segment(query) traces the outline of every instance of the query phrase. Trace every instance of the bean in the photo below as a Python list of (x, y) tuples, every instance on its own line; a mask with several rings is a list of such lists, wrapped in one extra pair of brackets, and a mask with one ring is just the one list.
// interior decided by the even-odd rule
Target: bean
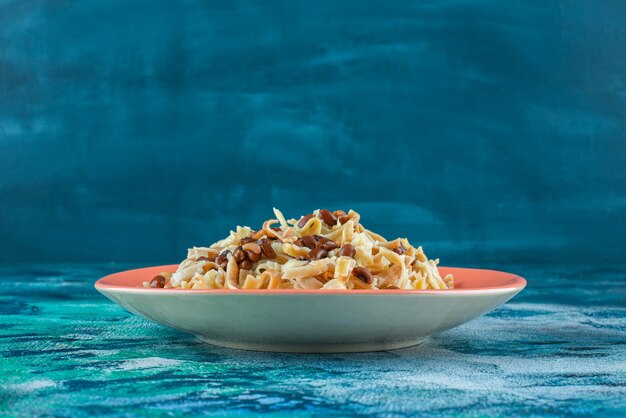
[(261, 259), (261, 255), (259, 252), (258, 254), (248, 250), (243, 250), (245, 251), (247, 255), (249, 260), (252, 262), (256, 262), (260, 260)]
[(276, 258), (276, 254), (270, 242), (267, 238), (263, 238), (265, 239), (262, 239), (257, 242), (260, 246), (265, 257), (269, 259), (273, 259)]
[(394, 252), (398, 254), (401, 255), (406, 251), (402, 245), (400, 244), (401, 245), (393, 249), (393, 253)]
[(394, 285), (390, 285), (386, 286), (380, 289), (386, 290), (390, 290), (399, 289), (399, 287)]
[(247, 258), (247, 254), (246, 253), (241, 246), (240, 246), (236, 248), (233, 253), (233, 256), (238, 263), (242, 262), (243, 261)]
[(346, 223), (350, 218), (348, 214), (345, 211), (341, 210), (337, 210), (333, 212), (336, 217), (337, 217), (339, 221), (342, 225)]
[(359, 279), (364, 282), (370, 285), (373, 281), (373, 277), (371, 273), (366, 268), (360, 267), (356, 267), (352, 270), (352, 274)]
[(338, 244), (331, 240), (328, 240), (328, 241), (322, 244), (322, 248), (327, 251), (331, 251), (337, 248), (338, 248)]
[(323, 248), (329, 251), (337, 247), (333, 240), (330, 239), (320, 235), (314, 235), (314, 236), (317, 241), (317, 247)]
[(165, 286), (166, 278), (160, 275), (157, 275), (151, 280), (150, 285), (151, 288), (162, 288)]
[(302, 238), (300, 238), (296, 239), (293, 243), (295, 245), (301, 247), (305, 246), (304, 245)]
[(224, 250), (223, 252), (218, 255), (215, 261), (222, 269), (225, 269), (228, 261), (227, 256), (230, 252), (230, 250)]
[(260, 254), (261, 252), (261, 247), (256, 243), (253, 242), (245, 244), (242, 247), (243, 250), (247, 252), (249, 251), (254, 253), (256, 254)]
[(317, 242), (324, 243), (331, 240), (323, 236), (319, 235), (313, 235), (313, 236)]
[(251, 270), (252, 266), (252, 264), (250, 260), (243, 260), (239, 265), (240, 268), (242, 269)]
[(321, 209), (319, 212), (320, 216), (324, 222), (325, 223), (329, 226), (335, 226), (337, 221), (337, 217), (331, 212), (326, 209)]
[(256, 241), (253, 238), (249, 237), (245, 237), (240, 239), (239, 244), (242, 245), (248, 243)]
[(216, 258), (216, 262), (217, 264), (221, 264), (222, 262), (227, 261), (227, 254), (231, 252), (228, 250), (224, 250), (223, 252), (219, 254)]
[(316, 239), (312, 236), (309, 235), (307, 236), (302, 237), (302, 243), (307, 247), (310, 249), (312, 249), (316, 248), (317, 244)]
[(302, 217), (298, 223), (297, 225), (299, 228), (303, 228), (306, 224), (314, 215), (313, 214), (309, 214), (307, 215)]
[(316, 249), (312, 249), (309, 253), (309, 258), (313, 260), (318, 260), (322, 258), (324, 258), (328, 256), (328, 252), (325, 250), (321, 248), (314, 248)]
[(242, 246), (243, 251), (247, 254), (248, 258), (251, 262), (256, 262), (260, 260), (261, 256), (261, 248), (258, 244), (254, 243), (247, 243)]
[(355, 250), (353, 246), (350, 244), (345, 244), (341, 249), (338, 254), (340, 256), (346, 256), (352, 258), (354, 258), (355, 254)]

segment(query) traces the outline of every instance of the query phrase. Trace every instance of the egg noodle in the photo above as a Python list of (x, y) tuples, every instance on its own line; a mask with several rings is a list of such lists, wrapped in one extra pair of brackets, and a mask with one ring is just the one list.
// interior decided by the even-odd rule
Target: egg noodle
[(352, 210), (331, 212), (323, 208), (301, 218), (287, 220), (279, 210), (274, 209), (275, 219), (266, 220), (261, 229), (256, 231), (248, 227), (239, 226), (226, 238), (207, 247), (193, 247), (174, 273), (164, 272), (145, 283), (145, 287), (196, 289), (376, 289), (453, 289), (454, 281), (452, 275), (441, 277), (437, 267), (439, 260), (428, 260), (421, 247), (413, 247), (405, 237), (389, 241), (379, 235), (364, 228), (360, 223), (360, 215)]

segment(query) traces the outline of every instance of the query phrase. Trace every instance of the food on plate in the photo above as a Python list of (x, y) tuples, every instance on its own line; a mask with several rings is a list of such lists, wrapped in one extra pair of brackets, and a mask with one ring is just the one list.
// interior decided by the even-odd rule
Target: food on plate
[(454, 279), (452, 275), (441, 276), (437, 268), (438, 260), (429, 260), (421, 248), (412, 246), (406, 238), (399, 238), (389, 241), (377, 234), (364, 228), (360, 222), (360, 215), (352, 209), (348, 212), (320, 209), (299, 218), (287, 220), (279, 210), (274, 209), (275, 219), (266, 220), (258, 231), (241, 225), (226, 238), (207, 247), (193, 247), (188, 250), (187, 258), (180, 263), (176, 272), (164, 272), (144, 283), (144, 287), (194, 289), (333, 289), (348, 290), (371, 289), (450, 289), (454, 287)]

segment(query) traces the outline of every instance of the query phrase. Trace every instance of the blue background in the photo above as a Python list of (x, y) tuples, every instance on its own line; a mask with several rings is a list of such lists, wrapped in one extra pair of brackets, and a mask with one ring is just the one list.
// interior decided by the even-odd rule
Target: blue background
[[(626, 19), (626, 1), (487, 1), (277, 1), (253, 2), (102, 0), (63, 1), (0, 0), (0, 284), (0, 414), (19, 416), (111, 416), (185, 414), (301, 416), (626, 416), (626, 309)], [(244, 352), (219, 348), (134, 316), (95, 292), (94, 279), (136, 266), (179, 262), (189, 246), (211, 243), (239, 223), (258, 228), (274, 206), (294, 217), (320, 207), (358, 209), (366, 226), (389, 237), (406, 236), (447, 265), (472, 265), (516, 272), (528, 279), (528, 287), (511, 301), (488, 315), (434, 337), (421, 346), (391, 352), (325, 355)]]
[(188, 246), (212, 243), (238, 223), (258, 227), (276, 205), (292, 217), (320, 207), (354, 209), (362, 213), (363, 224), (392, 238), (401, 235), (426, 246), (427, 254), (441, 257), (444, 264), (507, 262), (601, 263), (622, 261), (626, 250), (626, 5), (623, 1), (550, 1), (520, 2), (461, 1), (301, 2), (233, 2), (91, 1), (7, 1), (0, 3), (0, 261), (121, 261), (163, 263), (180, 261)]

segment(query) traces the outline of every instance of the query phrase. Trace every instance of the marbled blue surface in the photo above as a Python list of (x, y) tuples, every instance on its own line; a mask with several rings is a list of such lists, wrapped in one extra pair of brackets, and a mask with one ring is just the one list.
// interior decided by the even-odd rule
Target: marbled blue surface
[(37, 1), (7, 0), (0, 2), (0, 262), (40, 260), (45, 261), (148, 261), (154, 264), (176, 263), (188, 247), (215, 241), (236, 224), (258, 225), (277, 206), (293, 217), (320, 207), (358, 209), (367, 225), (386, 236), (410, 236), (448, 264), (512, 262), (624, 262), (626, 232), (626, 2), (582, 0), (493, 1), (489, 0), (241, 1), (91, 0)]
[(625, 266), (586, 267), (519, 265), (492, 266), (526, 276), (530, 286), (515, 299), (489, 315), (442, 334), (417, 347), (389, 352), (336, 355), (302, 355), (228, 350), (204, 344), (189, 336), (133, 316), (95, 292), (92, 282), (104, 274), (134, 266), (126, 265), (30, 265), (0, 267), (0, 279), (4, 284), (0, 297), (0, 416), (87, 416), (98, 414), (110, 416), (202, 414), (256, 416), (263, 412), (271, 416), (408, 416), (624, 416), (626, 409), (626, 279)]
[[(626, 251), (626, 1), (554, 1), (496, 2), (484, 0), (374, 1), (349, 2), (321, 1), (34, 1), (0, 1), (0, 264), (0, 414), (28, 417), (183, 413), (305, 415), (624, 415), (626, 335), (624, 255)], [(100, 275), (132, 266), (109, 261), (155, 264), (179, 263), (189, 246), (210, 244), (239, 223), (258, 228), (274, 205), (291, 217), (322, 207), (358, 210), (366, 226), (388, 237), (406, 236), (447, 265), (501, 267), (529, 278), (529, 289), (497, 312), (439, 336), (420, 347), (385, 353), (321, 356), (254, 353), (215, 348), (130, 315), (97, 294), (91, 286)], [(102, 264), (32, 264), (58, 261)]]

